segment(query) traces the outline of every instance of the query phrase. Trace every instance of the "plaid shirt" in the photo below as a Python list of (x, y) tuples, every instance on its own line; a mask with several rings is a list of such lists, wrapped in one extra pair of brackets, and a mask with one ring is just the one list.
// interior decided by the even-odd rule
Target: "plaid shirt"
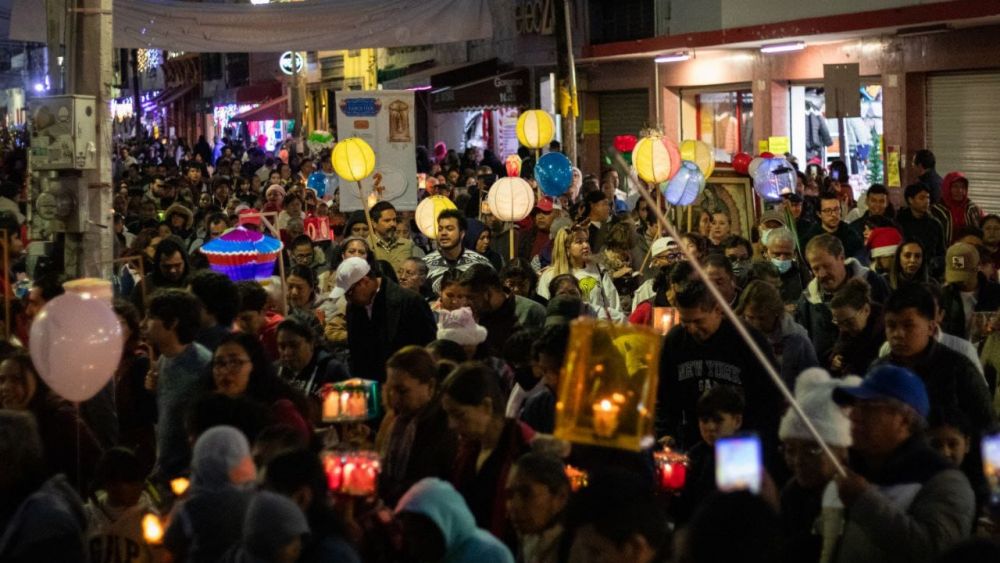
[(440, 251), (435, 251), (425, 256), (423, 259), (428, 268), (428, 278), (431, 282), (433, 291), (437, 294), (440, 293), (440, 280), (449, 269), (457, 269), (463, 272), (467, 270), (472, 266), (478, 264), (483, 264), (493, 268), (489, 260), (484, 256), (476, 252), (463, 248), (462, 252), (456, 261), (451, 261), (442, 256)]

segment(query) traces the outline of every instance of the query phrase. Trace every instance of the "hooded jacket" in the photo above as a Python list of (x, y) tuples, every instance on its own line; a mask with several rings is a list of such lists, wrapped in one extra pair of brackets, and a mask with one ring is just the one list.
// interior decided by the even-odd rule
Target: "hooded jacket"
[(941, 182), (941, 189), (942, 197), (940, 203), (933, 204), (931, 211), (934, 216), (941, 224), (946, 244), (953, 244), (956, 235), (963, 227), (968, 226), (979, 227), (979, 223), (984, 214), (981, 209), (969, 200), (967, 192), (964, 199), (957, 202), (953, 200), (951, 190), (953, 183), (959, 180), (964, 180), (968, 185), (968, 180), (964, 174), (956, 171), (948, 173)]
[[(827, 358), (838, 337), (839, 331), (832, 321), (832, 315), (828, 304), (832, 296), (826, 294), (821, 290), (817, 279), (813, 279), (804, 291), (798, 303), (796, 313), (796, 321), (806, 328), (813, 343), (818, 358)], [(878, 274), (866, 268), (853, 258), (848, 258), (845, 262), (845, 281), (854, 278), (863, 278), (871, 288), (871, 298), (874, 303), (883, 304), (890, 293), (885, 280)]]
[(41, 487), (22, 502), (0, 532), (0, 561), (15, 563), (42, 561), (86, 561), (83, 532), (86, 527), (85, 514), (81, 499), (63, 475), (57, 475), (44, 483)]
[(779, 365), (782, 378), (790, 388), (794, 387), (795, 380), (802, 371), (808, 368), (819, 366), (819, 362), (807, 331), (788, 314), (784, 313), (775, 331), (770, 334), (765, 335), (771, 345)]
[(439, 529), (444, 540), (446, 552), (440, 563), (514, 563), (514, 559), (509, 549), (501, 542), (485, 530), (477, 528), (472, 514), (462, 497), (449, 483), (436, 478), (425, 478), (414, 485), (400, 500), (396, 508), (396, 514), (407, 512), (421, 515), (430, 519)]

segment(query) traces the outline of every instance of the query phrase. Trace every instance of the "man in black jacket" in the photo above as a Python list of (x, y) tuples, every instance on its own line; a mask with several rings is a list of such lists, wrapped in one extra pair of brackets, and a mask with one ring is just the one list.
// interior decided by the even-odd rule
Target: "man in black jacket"
[[(778, 421), (783, 409), (781, 396), (761, 365), (730, 321), (724, 318), (723, 312), (702, 280), (693, 280), (682, 283), (676, 293), (676, 302), (682, 324), (673, 328), (667, 335), (661, 355), (655, 423), (656, 436), (671, 435), (683, 449), (694, 445), (700, 438), (696, 405), (699, 397), (708, 389), (718, 385), (732, 385), (742, 390), (745, 397), (744, 428), (757, 431), (765, 441), (776, 438)], [(752, 327), (747, 328), (772, 365), (776, 364), (769, 345), (763, 336)], [(776, 444), (765, 444), (765, 450), (771, 451)]]
[(932, 197), (930, 189), (924, 184), (912, 184), (906, 187), (904, 194), (908, 207), (898, 211), (896, 219), (905, 238), (912, 238), (918, 240), (924, 248), (924, 259), (928, 264), (932, 275), (938, 276), (942, 269), (942, 262), (945, 252), (944, 228), (931, 212)]
[(361, 258), (353, 257), (342, 262), (337, 271), (333, 297), (346, 296), (347, 302), (346, 315), (350, 355), (349, 364), (352, 376), (385, 382), (385, 362), (393, 353), (407, 345), (423, 346), (433, 340), (436, 334), (436, 326), (432, 312), (426, 302), (417, 294), (401, 287), (381, 274), (380, 268)]
[(941, 327), (944, 332), (964, 338), (970, 338), (971, 319), (976, 312), (994, 312), (1000, 309), (1000, 285), (987, 279), (985, 275), (979, 271), (980, 257), (978, 249), (969, 244), (960, 242), (953, 245), (947, 251), (945, 262), (945, 285), (942, 289), (941, 306), (943, 316)]

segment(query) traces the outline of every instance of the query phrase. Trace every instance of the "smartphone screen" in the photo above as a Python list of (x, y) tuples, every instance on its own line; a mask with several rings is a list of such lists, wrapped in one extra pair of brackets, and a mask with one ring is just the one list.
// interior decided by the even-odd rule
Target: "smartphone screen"
[(762, 477), (761, 447), (759, 437), (754, 434), (748, 434), (719, 439), (715, 445), (716, 467), (716, 481), (719, 491), (728, 492), (746, 490), (756, 494), (760, 493)]
[(984, 473), (990, 492), (990, 503), (995, 506), (1000, 505), (1000, 433), (984, 436), (982, 440), (982, 453)]

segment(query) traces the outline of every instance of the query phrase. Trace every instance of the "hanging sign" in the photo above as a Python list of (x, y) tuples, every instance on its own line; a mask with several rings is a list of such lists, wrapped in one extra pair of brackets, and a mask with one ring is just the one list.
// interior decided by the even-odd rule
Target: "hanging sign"
[[(304, 60), (300, 53), (291, 51), (286, 51), (279, 57), (279, 66), (282, 72), (287, 75), (292, 75), (296, 72), (303, 72)], [(293, 56), (294, 58), (294, 63), (296, 68), (293, 69)]]

